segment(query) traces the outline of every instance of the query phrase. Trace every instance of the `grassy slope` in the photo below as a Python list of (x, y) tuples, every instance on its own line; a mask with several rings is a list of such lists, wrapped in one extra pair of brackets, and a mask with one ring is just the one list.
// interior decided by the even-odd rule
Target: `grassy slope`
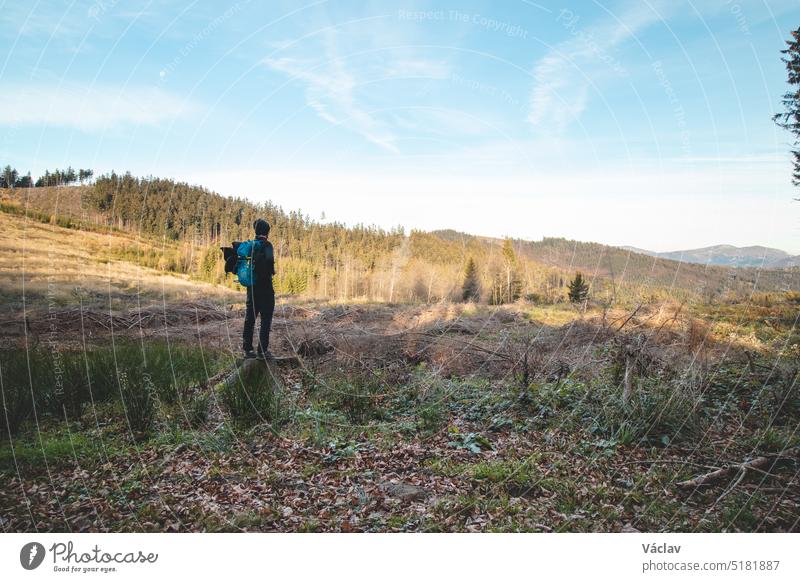
[(17, 311), (24, 301), (29, 307), (52, 305), (60, 308), (77, 305), (81, 300), (86, 305), (118, 309), (140, 301), (146, 304), (158, 300), (189, 300), (201, 297), (232, 297), (231, 290), (190, 280), (188, 277), (142, 266), (138, 258), (149, 253), (163, 254), (165, 248), (156, 242), (119, 232), (107, 233), (68, 229), (5, 213), (0, 213), (0, 290), (5, 311)]

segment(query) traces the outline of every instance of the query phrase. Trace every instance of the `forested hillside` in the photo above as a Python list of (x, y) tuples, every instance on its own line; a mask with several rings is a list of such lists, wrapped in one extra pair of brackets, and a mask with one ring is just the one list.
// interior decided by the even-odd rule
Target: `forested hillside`
[(91, 186), (20, 188), (6, 191), (3, 210), (74, 228), (121, 230), (138, 234), (141, 246), (131, 249), (125, 258), (153, 268), (190, 275), (203, 281), (233, 285), (232, 277), (225, 277), (219, 247), (249, 237), (252, 223), (258, 216), (270, 221), (279, 268), (275, 283), (279, 293), (340, 300), (357, 299), (397, 302), (460, 300), (465, 297), (467, 264), (472, 260), (475, 291), (468, 294), (494, 305), (524, 299), (542, 304), (566, 301), (568, 283), (578, 270), (590, 281), (590, 296), (604, 302), (697, 298), (706, 300), (735, 296), (800, 289), (800, 269), (768, 270), (740, 269), (679, 263), (600, 244), (549, 238), (537, 241), (495, 239), (447, 231), (405, 233), (401, 226), (389, 231), (372, 226), (317, 222), (296, 211), (288, 212), (270, 203), (257, 204), (242, 198), (226, 197), (198, 186), (157, 178), (142, 178), (113, 173), (98, 177)]

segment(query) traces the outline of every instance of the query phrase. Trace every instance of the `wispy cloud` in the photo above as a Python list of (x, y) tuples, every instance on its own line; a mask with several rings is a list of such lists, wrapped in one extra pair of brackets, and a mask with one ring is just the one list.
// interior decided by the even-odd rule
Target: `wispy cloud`
[(648, 3), (633, 5), (620, 14), (587, 26), (581, 14), (567, 9), (561, 10), (556, 19), (569, 38), (554, 47), (536, 63), (533, 70), (534, 84), (530, 100), (529, 122), (541, 129), (553, 133), (560, 133), (572, 122), (578, 119), (587, 106), (592, 85), (596, 83), (605, 75), (625, 75), (625, 70), (615, 53), (618, 46), (635, 37), (638, 32), (660, 20), (661, 16)]
[(14, 88), (0, 93), (0, 125), (37, 125), (49, 127), (65, 127), (85, 131), (96, 131), (131, 125), (145, 125), (152, 126), (199, 111), (199, 106), (182, 98), (157, 88), (67, 85), (59, 87), (40, 84), (31, 86)]
[(286, 57), (265, 59), (264, 63), (273, 70), (281, 72), (306, 84), (306, 102), (322, 118), (334, 124), (342, 124), (352, 129), (374, 143), (390, 151), (397, 151), (394, 142), (395, 138), (357, 101), (355, 93), (357, 81), (348, 68), (345, 61), (338, 53), (334, 35), (328, 34), (329, 39), (325, 43), (324, 59)]
[[(380, 94), (379, 83), (399, 79), (415, 78), (442, 79), (449, 75), (449, 67), (440, 60), (428, 60), (408, 50), (386, 47), (383, 40), (370, 26), (348, 27), (346, 36), (338, 27), (330, 26), (299, 43), (284, 42), (274, 46), (284, 54), (265, 58), (262, 63), (270, 68), (302, 83), (305, 88), (306, 103), (322, 118), (331, 123), (343, 126), (385, 150), (398, 154), (396, 130), (389, 116), (379, 114), (374, 111), (392, 106), (392, 95)], [(348, 39), (346, 49), (342, 47), (342, 38)]]

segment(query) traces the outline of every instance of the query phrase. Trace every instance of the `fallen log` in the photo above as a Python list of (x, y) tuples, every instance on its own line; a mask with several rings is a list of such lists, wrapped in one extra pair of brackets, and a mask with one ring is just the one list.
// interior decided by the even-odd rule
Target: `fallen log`
[(688, 480), (676, 483), (676, 487), (683, 489), (706, 487), (715, 485), (738, 473), (737, 485), (742, 480), (745, 474), (749, 471), (768, 473), (776, 468), (796, 464), (800, 448), (792, 448), (776, 454), (759, 457), (747, 462), (735, 464), (730, 464), (713, 471)]

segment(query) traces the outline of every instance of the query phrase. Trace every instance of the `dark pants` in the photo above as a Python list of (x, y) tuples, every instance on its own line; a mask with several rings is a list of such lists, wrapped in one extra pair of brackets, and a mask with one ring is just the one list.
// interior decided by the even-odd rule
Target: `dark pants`
[(247, 289), (246, 313), (245, 318), (243, 336), (243, 350), (248, 351), (253, 350), (253, 337), (256, 317), (260, 314), (261, 318), (259, 333), (259, 351), (266, 352), (269, 346), (269, 337), (275, 304), (275, 297), (274, 290), (270, 288), (265, 290), (254, 288)]

